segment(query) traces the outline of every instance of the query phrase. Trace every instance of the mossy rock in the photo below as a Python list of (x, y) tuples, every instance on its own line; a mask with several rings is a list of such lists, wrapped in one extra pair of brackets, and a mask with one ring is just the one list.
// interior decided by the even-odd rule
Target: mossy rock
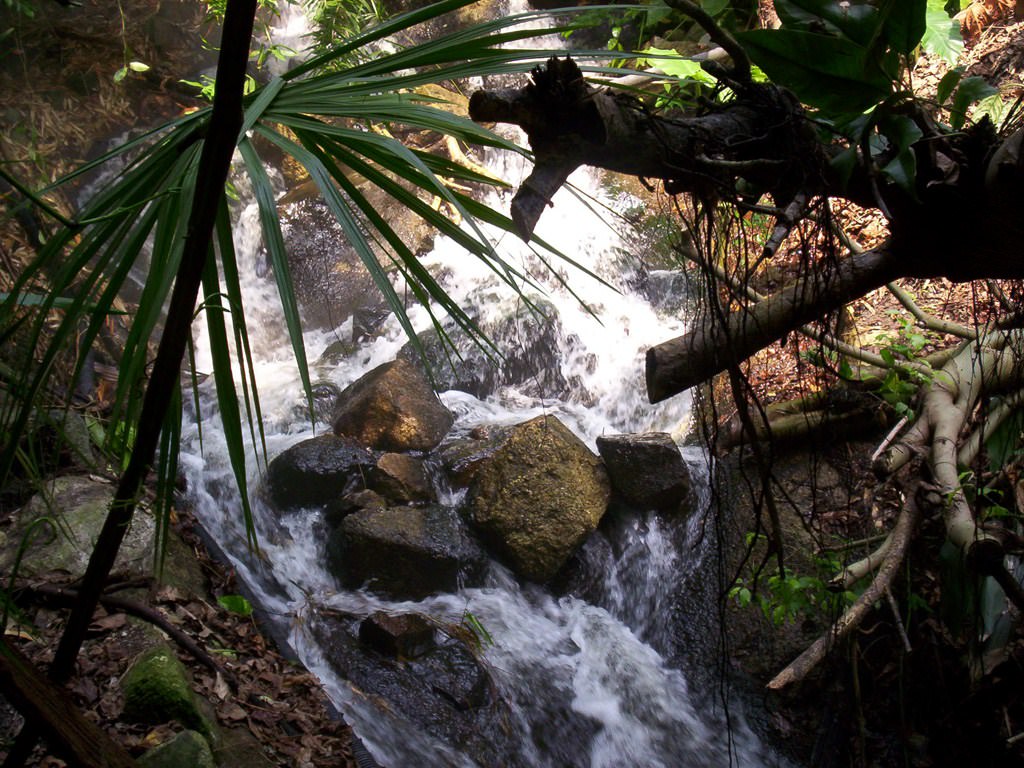
[(189, 768), (214, 768), (216, 764), (208, 744), (203, 735), (193, 730), (186, 730), (177, 734), (166, 742), (148, 751), (137, 760), (138, 765), (144, 768), (181, 768), (185, 766)]
[(202, 714), (192, 689), (187, 670), (166, 644), (160, 644), (142, 653), (133, 663), (120, 681), (124, 696), (123, 718), (133, 722), (157, 724), (174, 720), (186, 727), (200, 732), (208, 739), (215, 733), (211, 721)]
[[(8, 532), (8, 543), (0, 553), (0, 572), (6, 572), (13, 568), (19, 545), (26, 536), (26, 550), (19, 566), (19, 575), (29, 578), (55, 571), (65, 572), (79, 579), (84, 573), (114, 495), (114, 486), (87, 476), (72, 476), (57, 477), (45, 484), (44, 491), (36, 494), (12, 519), (14, 524)], [(152, 572), (155, 532), (154, 517), (140, 510), (134, 516), (118, 554), (113, 570), (132, 576), (150, 576)]]

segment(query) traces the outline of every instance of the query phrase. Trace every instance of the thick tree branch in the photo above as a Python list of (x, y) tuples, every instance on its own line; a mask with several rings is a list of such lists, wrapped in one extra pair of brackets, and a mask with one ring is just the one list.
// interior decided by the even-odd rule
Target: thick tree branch
[(743, 99), (736, 99), (701, 117), (654, 115), (635, 97), (586, 84), (577, 65), (569, 59), (551, 58), (546, 67), (533, 69), (532, 83), (521, 89), (475, 92), (469, 101), (469, 115), (478, 122), (507, 122), (524, 128), (536, 158), (536, 168), (513, 200), (513, 218), (521, 223), (520, 235), (528, 237), (546, 203), (573, 170), (584, 164), (645, 178), (662, 179), (672, 192), (688, 191), (708, 199), (736, 195), (737, 180), (742, 179), (748, 188), (772, 194), (782, 204), (788, 204), (798, 191), (812, 191), (820, 179), (825, 158), (813, 130), (792, 95), (773, 86), (750, 86)]
[(883, 248), (848, 256), (829, 274), (810, 275), (757, 304), (731, 313), (722, 324), (696, 328), (684, 335), (650, 348), (647, 353), (646, 376), (649, 400), (654, 403), (681, 392), (746, 359), (759, 350), (801, 326), (890, 281), (899, 267), (888, 250)]

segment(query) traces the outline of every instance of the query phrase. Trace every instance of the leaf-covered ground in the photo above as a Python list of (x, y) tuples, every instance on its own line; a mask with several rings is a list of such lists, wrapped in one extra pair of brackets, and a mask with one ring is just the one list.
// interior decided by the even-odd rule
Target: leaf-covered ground
[[(283, 657), (251, 618), (229, 610), (209, 597), (204, 599), (168, 586), (153, 585), (130, 593), (133, 599), (154, 608), (174, 626), (186, 634), (223, 667), (224, 674), (216, 674), (170, 640), (191, 674), (194, 690), (213, 705), (217, 722), (224, 733), (228, 768), (256, 768), (278, 766), (318, 768), (354, 766), (350, 729), (342, 722), (317, 681), (307, 670)], [(99, 609), (78, 662), (77, 673), (69, 687), (79, 708), (135, 756), (166, 740), (181, 725), (172, 723), (154, 726), (122, 721), (123, 696), (118, 682), (135, 656), (153, 642), (153, 631), (125, 613)], [(35, 601), (8, 627), (6, 641), (15, 644), (41, 668), (50, 660), (64, 624), (67, 611)], [(207, 556), (198, 537), (191, 533), (191, 520), (186, 514), (177, 527), (191, 547), (215, 595), (234, 595), (237, 591), (232, 574)], [(4, 756), (22, 721), (0, 698), (0, 760)], [(66, 765), (41, 745), (28, 765), (54, 768)]]

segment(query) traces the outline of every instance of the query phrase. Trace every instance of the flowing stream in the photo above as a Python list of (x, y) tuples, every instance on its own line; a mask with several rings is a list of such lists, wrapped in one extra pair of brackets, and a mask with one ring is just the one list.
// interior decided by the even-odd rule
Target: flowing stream
[[(579, 558), (580, 583), (562, 595), (518, 582), (501, 566), (493, 563), (487, 586), (434, 596), (416, 603), (393, 603), (367, 592), (342, 590), (325, 568), (325, 528), (319, 510), (281, 515), (270, 509), (261, 490), (264, 464), (251, 444), (248, 468), (251, 498), (261, 549), (258, 555), (248, 550), (241, 509), (218, 420), (212, 380), (200, 387), (201, 425), (190, 412), (182, 429), (181, 463), (194, 513), (231, 562), (265, 614), (273, 618), (300, 660), (316, 675), (379, 763), (388, 768), (483, 765), (545, 767), (780, 765), (743, 724), (736, 705), (728, 721), (706, 668), (712, 662), (707, 642), (682, 643), (681, 633), (693, 640), (714, 624), (701, 566), (709, 537), (701, 534), (705, 458), (697, 449), (685, 449), (698, 493), (689, 521), (635, 511), (620, 514), (587, 542)], [(542, 413), (555, 415), (592, 448), (601, 433), (665, 431), (680, 440), (689, 425), (689, 397), (685, 394), (655, 407), (647, 404), (643, 388), (644, 349), (684, 331), (677, 312), (662, 311), (664, 295), (657, 287), (674, 279), (670, 273), (649, 272), (619, 233), (625, 228), (611, 212), (638, 204), (634, 198), (602, 188), (597, 174), (580, 170), (570, 180), (585, 196), (563, 188), (542, 218), (537, 234), (613, 285), (614, 289), (557, 262), (556, 266), (593, 310), (586, 312), (519, 239), (493, 232), (498, 250), (544, 286), (540, 299), (553, 321), (503, 340), (503, 351), (546, 359), (548, 368), (516, 386), (502, 386), (483, 400), (455, 389), (440, 396), (457, 417), (452, 436), (482, 425), (519, 423)], [(328, 648), (311, 628), (325, 611), (359, 618), (377, 610), (420, 613), (457, 625), (471, 615), (491, 638), (481, 649), (494, 694), (504, 705), (502, 720), (479, 738), (495, 744), (486, 762), (403, 715), (403, 704), (338, 676)], [(330, 426), (310, 423), (292, 351), (284, 332), (274, 285), (260, 253), (258, 215), (254, 203), (239, 208), (237, 237), (269, 458)], [(464, 307), (485, 326), (522, 312), (522, 301), (451, 241), (441, 237), (424, 262)], [(346, 356), (328, 355), (314, 366), (314, 378), (344, 388), (367, 371), (394, 358), (407, 340), (392, 317), (373, 338), (361, 340)], [(316, 328), (304, 335), (309, 361), (317, 361), (333, 343), (354, 336), (351, 318), (337, 328)], [(486, 163), (516, 187), (529, 171), (518, 157), (492, 151)], [(196, 339), (198, 370), (211, 370), (205, 338)], [(462, 499), (437, 479), (441, 502), (455, 506)], [(410, 310), (418, 331), (430, 328), (428, 314), (417, 308)], [(507, 211), (509, 199), (496, 196), (489, 202)], [(300, 235), (331, 244), (323, 232)], [(571, 385), (544, 391), (556, 380)]]

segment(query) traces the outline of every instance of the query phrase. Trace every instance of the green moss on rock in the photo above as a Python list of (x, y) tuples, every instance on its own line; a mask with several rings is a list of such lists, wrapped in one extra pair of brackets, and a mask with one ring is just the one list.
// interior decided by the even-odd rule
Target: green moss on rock
[(137, 760), (138, 764), (144, 768), (214, 768), (216, 764), (210, 749), (204, 737), (198, 732), (191, 730), (186, 730), (177, 734), (166, 742), (148, 751)]
[(213, 735), (213, 727), (209, 720), (202, 715), (191, 687), (187, 670), (167, 645), (161, 644), (142, 653), (133, 663), (121, 680), (124, 697), (123, 717), (127, 720), (151, 724), (157, 724), (174, 720), (209, 737)]

